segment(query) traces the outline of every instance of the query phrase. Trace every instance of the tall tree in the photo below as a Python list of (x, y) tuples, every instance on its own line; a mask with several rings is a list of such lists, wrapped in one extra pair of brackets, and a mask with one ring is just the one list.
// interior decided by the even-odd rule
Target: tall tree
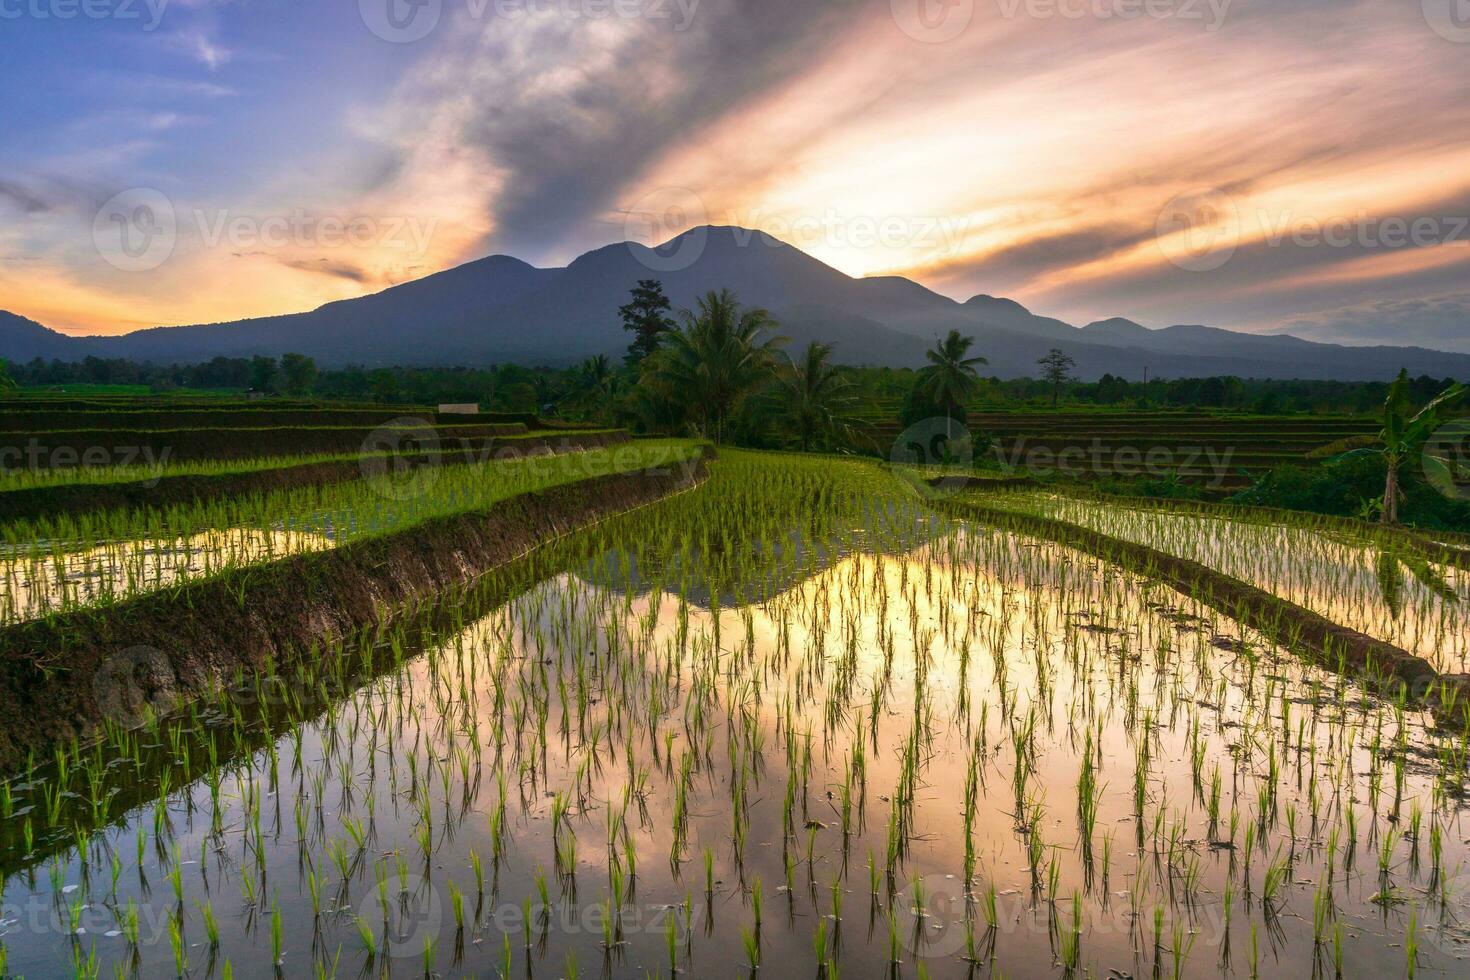
[(570, 374), (570, 389), (563, 402), (573, 409), (599, 419), (604, 419), (610, 414), (617, 379), (607, 355), (598, 355), (581, 362)]
[(798, 359), (787, 356), (786, 364), (776, 373), (775, 399), (786, 424), (794, 428), (801, 450), (808, 451), (816, 444), (850, 434), (857, 423), (849, 414), (857, 399), (855, 386), (830, 360), (833, 349), (831, 344), (810, 342)]
[(0, 391), (14, 390), (19, 386), (11, 375), (8, 364), (4, 359), (0, 359)]
[(250, 380), (250, 385), (255, 391), (264, 392), (272, 390), (276, 381), (277, 363), (274, 358), (263, 356), (256, 356), (251, 359), (249, 376)]
[(1053, 397), (1052, 408), (1057, 407), (1062, 384), (1071, 379), (1071, 370), (1075, 364), (1074, 360), (1058, 348), (1053, 348), (1043, 357), (1037, 360), (1037, 364), (1041, 366), (1043, 379), (1051, 384)]
[(298, 353), (286, 353), (281, 360), (281, 369), (285, 389), (289, 394), (300, 396), (307, 394), (315, 381), (318, 373), (316, 365), (312, 358)]
[(975, 366), (989, 363), (983, 356), (969, 356), (969, 351), (975, 342), (973, 337), (963, 336), (956, 330), (951, 330), (943, 340), (938, 341), (925, 355), (930, 364), (919, 371), (916, 378), (916, 391), (934, 405), (948, 418), (965, 421), (967, 407), (979, 386), (979, 376)]
[(659, 348), (664, 335), (675, 326), (675, 322), (667, 315), (672, 306), (664, 292), (661, 281), (651, 279), (640, 280), (631, 292), (631, 300), (618, 310), (624, 329), (635, 334), (634, 340), (629, 345), (625, 360), (630, 365), (639, 363)]
[(732, 291), (710, 292), (698, 300), (696, 311), (682, 311), (682, 324), (669, 332), (657, 352), (646, 359), (640, 384), (652, 386), (661, 398), (718, 444), (723, 441), (730, 417), (769, 375), (778, 348), (786, 338), (768, 336), (776, 325), (765, 309), (743, 308)]

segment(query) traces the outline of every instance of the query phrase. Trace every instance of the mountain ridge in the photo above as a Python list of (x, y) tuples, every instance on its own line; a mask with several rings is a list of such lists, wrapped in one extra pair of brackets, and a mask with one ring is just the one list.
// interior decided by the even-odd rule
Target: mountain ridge
[(17, 314), (0, 311), (0, 356), (14, 361), (95, 356), (182, 364), (222, 356), (279, 355), (289, 350), (307, 354), (324, 366), (428, 366), (514, 362), (561, 366), (597, 354), (619, 355), (629, 341), (616, 316), (637, 279), (660, 279), (675, 308), (688, 308), (708, 289), (731, 288), (745, 304), (769, 309), (794, 347), (813, 339), (834, 343), (837, 360), (854, 364), (920, 365), (932, 340), (953, 328), (976, 338), (974, 351), (990, 359), (987, 371), (1003, 377), (1035, 375), (1035, 360), (1055, 346), (1074, 357), (1078, 376), (1173, 377), (1233, 374), (1248, 377), (1385, 381), (1404, 366), (1412, 373), (1470, 377), (1470, 356), (1412, 347), (1353, 347), (1309, 341), (1286, 334), (1252, 334), (1191, 323), (1152, 329), (1118, 316), (1078, 326), (1033, 312), (1015, 300), (980, 293), (960, 303), (902, 276), (851, 277), (767, 233), (733, 226), (700, 226), (655, 247), (622, 241), (590, 250), (563, 267), (540, 268), (503, 253), (487, 256), (367, 295), (326, 303), (310, 311), (215, 323), (149, 328), (112, 336), (69, 337)]

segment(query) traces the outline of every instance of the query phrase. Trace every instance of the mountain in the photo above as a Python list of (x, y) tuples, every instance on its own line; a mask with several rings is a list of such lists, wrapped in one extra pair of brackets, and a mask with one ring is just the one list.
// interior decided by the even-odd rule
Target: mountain
[(623, 242), (590, 251), (563, 268), (538, 268), (510, 256), (494, 255), (360, 298), (330, 303), (309, 312), (215, 324), (155, 328), (109, 337), (68, 337), (15, 314), (0, 312), (0, 357), (23, 362), (37, 357), (73, 360), (89, 355), (184, 363), (225, 356), (276, 355), (292, 350), (312, 356), (323, 366), (438, 365), (508, 362), (565, 365), (595, 354), (620, 354), (629, 342), (616, 314), (637, 279), (659, 278), (676, 309), (692, 307), (698, 296), (711, 289), (730, 288), (748, 305), (767, 308), (795, 348), (813, 339), (833, 342), (840, 361), (859, 364), (920, 365), (933, 339), (953, 328), (976, 338), (975, 351), (989, 358), (987, 372), (1006, 377), (1034, 374), (1036, 359), (1058, 346), (1075, 359), (1078, 376), (1172, 377), (1232, 374), (1248, 377), (1361, 380), (1390, 378), (1402, 365), (1413, 374), (1470, 377), (1470, 356), (1405, 347), (1350, 347), (1310, 342), (1292, 336), (1248, 334), (1193, 324), (1151, 329), (1118, 316), (1079, 327), (1031, 312), (1012, 299), (977, 294), (962, 304), (899, 276), (852, 278), (768, 234), (737, 227), (707, 226), (689, 231), (656, 248)]
[(24, 362), (39, 357), (46, 359), (70, 359), (81, 346), (72, 338), (49, 329), (34, 321), (0, 309), (0, 356), (9, 361)]

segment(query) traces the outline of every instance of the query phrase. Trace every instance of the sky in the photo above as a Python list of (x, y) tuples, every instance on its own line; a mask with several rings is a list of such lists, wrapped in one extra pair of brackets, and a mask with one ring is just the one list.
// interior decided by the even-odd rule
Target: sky
[(629, 238), (653, 245), (697, 224), (733, 224), (767, 231), (851, 275), (903, 274), (956, 299), (987, 292), (1076, 323), (1123, 315), (1152, 327), (1187, 322), (1349, 343), (1409, 343), (1470, 352), (1470, 0), (123, 0), (0, 0), (0, 306), (69, 333), (108, 333), (299, 311), (387, 287), (496, 252), (560, 266), (588, 249)]

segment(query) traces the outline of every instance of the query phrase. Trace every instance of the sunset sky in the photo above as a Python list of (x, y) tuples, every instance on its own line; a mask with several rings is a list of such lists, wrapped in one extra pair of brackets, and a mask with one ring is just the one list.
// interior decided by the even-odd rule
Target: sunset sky
[[(70, 333), (104, 333), (304, 310), (499, 252), (549, 266), (624, 237), (655, 243), (698, 223), (760, 227), (852, 275), (904, 274), (957, 299), (990, 292), (1076, 323), (1122, 314), (1150, 326), (1197, 323), (1353, 343), (1388, 342), (1470, 349), (1470, 0), (389, 0), (0, 0), (0, 306)], [(120, 255), (109, 244), (116, 213), (137, 216), (140, 201), (170, 232), (167, 254)]]

